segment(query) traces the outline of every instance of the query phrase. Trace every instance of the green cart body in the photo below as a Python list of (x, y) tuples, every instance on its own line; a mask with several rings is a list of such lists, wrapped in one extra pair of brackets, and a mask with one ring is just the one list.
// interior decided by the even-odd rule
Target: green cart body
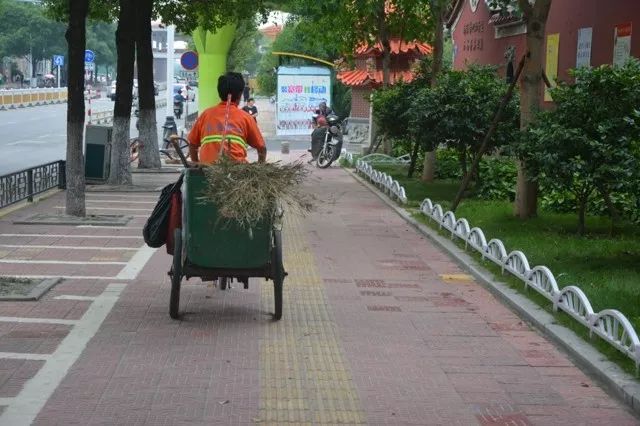
[(180, 285), (182, 277), (199, 277), (204, 281), (217, 280), (223, 290), (233, 278), (244, 283), (246, 289), (249, 277), (262, 277), (274, 281), (276, 307), (275, 318), (280, 319), (282, 312), (282, 288), (285, 274), (282, 259), (282, 247), (280, 230), (273, 218), (260, 222), (250, 231), (220, 217), (215, 204), (201, 199), (207, 183), (202, 169), (186, 169), (182, 189), (182, 227), (175, 230), (174, 258), (171, 271), (172, 283), (170, 314), (172, 318), (178, 318)]

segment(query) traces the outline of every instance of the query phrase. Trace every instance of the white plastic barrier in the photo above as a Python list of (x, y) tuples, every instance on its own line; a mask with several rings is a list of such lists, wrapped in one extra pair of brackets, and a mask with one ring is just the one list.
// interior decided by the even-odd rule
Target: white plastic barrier
[(31, 89), (22, 89), (0, 90), (0, 109), (11, 109), (50, 104), (66, 102), (67, 100), (67, 87), (63, 88), (53, 88)]
[(465, 248), (469, 247), (481, 254), (483, 259), (487, 259), (500, 266), (503, 272), (508, 272), (522, 281), (526, 289), (531, 288), (553, 303), (554, 311), (561, 310), (589, 329), (590, 335), (595, 334), (630, 358), (635, 362), (637, 373), (640, 368), (640, 340), (637, 333), (627, 318), (619, 311), (612, 309), (605, 309), (598, 313), (594, 312), (590, 302), (584, 293), (579, 287), (571, 285), (560, 289), (553, 274), (548, 267), (541, 265), (531, 268), (525, 254), (520, 251), (515, 250), (507, 254), (504, 243), (498, 239), (491, 239), (487, 244), (484, 232), (478, 227), (471, 228), (466, 219), (458, 219), (456, 222), (454, 213), (450, 211), (444, 212), (440, 204), (435, 204), (428, 198), (422, 202), (420, 209), (421, 213), (438, 223), (440, 227), (449, 230), (452, 238), (457, 237), (465, 242)]

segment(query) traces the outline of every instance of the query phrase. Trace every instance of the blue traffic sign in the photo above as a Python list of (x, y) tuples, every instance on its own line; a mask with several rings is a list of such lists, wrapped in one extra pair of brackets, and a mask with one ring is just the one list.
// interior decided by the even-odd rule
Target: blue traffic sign
[(198, 56), (197, 52), (193, 51), (185, 51), (181, 56), (180, 60), (181, 66), (185, 69), (190, 71), (195, 70), (198, 66)]
[(56, 66), (64, 66), (64, 56), (60, 55), (54, 55), (53, 58), (53, 65)]
[(90, 63), (94, 61), (95, 57), (95, 55), (93, 51), (89, 50), (85, 50), (85, 62)]

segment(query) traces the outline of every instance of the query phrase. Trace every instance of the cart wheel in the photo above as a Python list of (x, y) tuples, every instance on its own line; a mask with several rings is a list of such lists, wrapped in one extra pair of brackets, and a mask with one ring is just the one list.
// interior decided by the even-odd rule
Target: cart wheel
[(274, 286), (275, 309), (274, 320), (280, 320), (282, 316), (283, 298), (283, 283), (285, 275), (282, 253), (282, 239), (280, 230), (274, 230), (274, 248), (272, 254), (275, 274), (273, 278)]
[(171, 285), (170, 302), (170, 317), (173, 319), (179, 319), (179, 309), (180, 291), (182, 275), (181, 253), (182, 254), (181, 228), (174, 229), (174, 248)]
[(228, 278), (226, 277), (221, 277), (219, 278), (220, 288), (222, 290), (226, 290), (228, 286)]

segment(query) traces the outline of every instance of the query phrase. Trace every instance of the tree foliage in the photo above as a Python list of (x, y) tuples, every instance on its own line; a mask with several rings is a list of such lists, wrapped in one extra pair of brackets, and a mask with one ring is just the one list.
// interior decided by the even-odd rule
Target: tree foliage
[(632, 60), (625, 67), (615, 68), (605, 65), (592, 69), (584, 68), (571, 72), (576, 79), (574, 83), (560, 83), (551, 93), (558, 107), (554, 110), (541, 113), (536, 124), (530, 128), (519, 147), (519, 152), (536, 179), (546, 185), (556, 188), (560, 185), (574, 196), (579, 217), (579, 233), (584, 232), (585, 214), (590, 197), (598, 197), (607, 204), (613, 218), (618, 213), (611, 198), (621, 198), (621, 194), (638, 195), (637, 183), (640, 177), (640, 65), (637, 60)]

